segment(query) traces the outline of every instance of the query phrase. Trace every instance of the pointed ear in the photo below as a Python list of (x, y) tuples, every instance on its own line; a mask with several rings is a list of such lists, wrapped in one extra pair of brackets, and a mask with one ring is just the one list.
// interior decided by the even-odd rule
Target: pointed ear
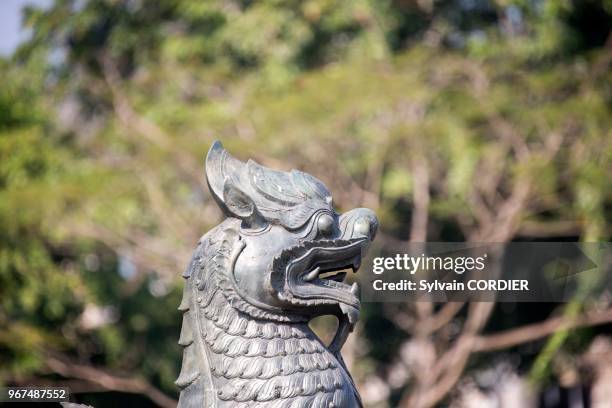
[(244, 221), (248, 226), (253, 227), (265, 225), (265, 220), (258, 211), (254, 201), (232, 181), (228, 176), (225, 180), (223, 190), (223, 201), (228, 210), (233, 214)]

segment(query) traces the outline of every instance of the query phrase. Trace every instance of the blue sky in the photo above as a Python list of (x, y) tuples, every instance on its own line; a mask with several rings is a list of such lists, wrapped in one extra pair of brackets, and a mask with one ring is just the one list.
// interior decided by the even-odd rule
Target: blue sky
[(21, 9), (26, 5), (33, 5), (46, 7), (52, 4), (52, 0), (0, 0), (0, 56), (6, 56), (11, 54), (20, 42), (27, 38), (27, 30), (22, 30), (22, 22)]

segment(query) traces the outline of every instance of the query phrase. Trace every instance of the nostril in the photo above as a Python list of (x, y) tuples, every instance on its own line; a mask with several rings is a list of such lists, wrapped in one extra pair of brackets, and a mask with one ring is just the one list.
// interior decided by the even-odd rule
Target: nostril
[(370, 220), (366, 218), (362, 217), (361, 217), (355, 221), (354, 226), (354, 233), (358, 234), (363, 236), (370, 237)]
[(341, 237), (345, 239), (367, 238), (370, 241), (372, 241), (377, 232), (378, 222), (377, 218), (373, 211), (366, 208), (356, 208), (340, 216), (339, 221), (339, 225), (341, 233)]

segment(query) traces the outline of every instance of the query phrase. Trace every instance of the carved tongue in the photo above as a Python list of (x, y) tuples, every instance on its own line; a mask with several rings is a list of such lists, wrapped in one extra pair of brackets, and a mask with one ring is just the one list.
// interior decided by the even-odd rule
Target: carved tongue
[(340, 304), (340, 307), (343, 312), (342, 316), (338, 317), (339, 322), (337, 330), (333, 340), (330, 344), (329, 348), (332, 353), (339, 356), (340, 351), (347, 339), (349, 335), (353, 330), (358, 318), (359, 311), (352, 307)]

